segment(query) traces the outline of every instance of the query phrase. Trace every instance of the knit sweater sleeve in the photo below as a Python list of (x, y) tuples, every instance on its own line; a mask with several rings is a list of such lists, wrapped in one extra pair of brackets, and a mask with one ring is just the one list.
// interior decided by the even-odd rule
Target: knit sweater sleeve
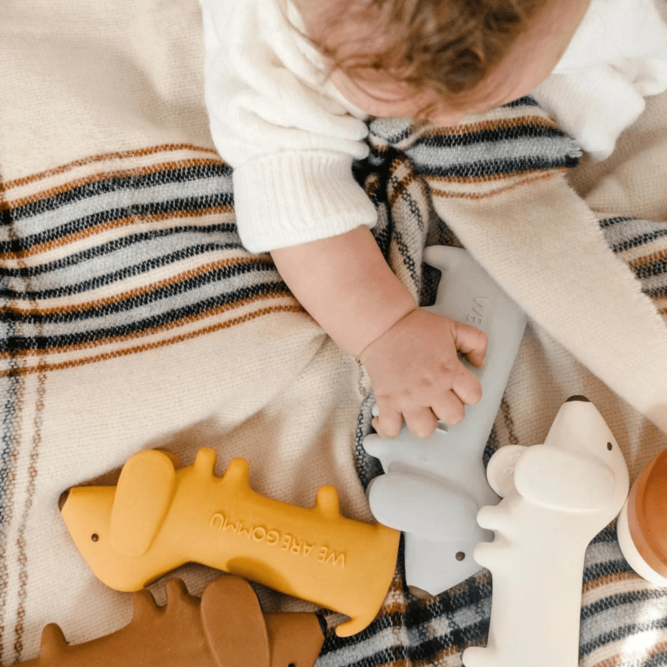
[(352, 176), (352, 160), (366, 157), (368, 149), (364, 141), (368, 131), (362, 113), (346, 104), (330, 82), (316, 53), (292, 23), (285, 0), (202, 0), (205, 44), (205, 93), (213, 140), (222, 157), (234, 168), (233, 179), (236, 216), (239, 233), (246, 248), (252, 252), (262, 252), (342, 234), (361, 225), (373, 226), (376, 221), (375, 208)]
[(645, 98), (667, 91), (667, 25), (664, 19), (665, 7), (664, 0), (592, 0), (586, 15), (561, 60), (550, 77), (533, 92), (540, 105), (558, 121), (562, 128), (577, 140), (582, 148), (595, 159), (604, 159), (612, 153), (618, 138), (624, 130), (634, 123), (645, 108)]

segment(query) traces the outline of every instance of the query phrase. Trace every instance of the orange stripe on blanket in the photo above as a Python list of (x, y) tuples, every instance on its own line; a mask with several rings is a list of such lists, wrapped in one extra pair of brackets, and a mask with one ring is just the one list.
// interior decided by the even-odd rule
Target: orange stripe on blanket
[(450, 646), (430, 654), (427, 658), (419, 659), (409, 658), (395, 660), (391, 659), (387, 660), (389, 661), (373, 663), (373, 667), (432, 667), (435, 665), (443, 665), (442, 661), (448, 658), (452, 658), (460, 653), (460, 647), (456, 646)]
[(70, 162), (64, 165), (28, 176), (0, 183), (0, 189), (5, 191), (63, 173), (75, 168), (108, 160), (122, 159), (157, 154), (163, 152), (171, 152), (181, 150), (188, 150), (218, 155), (215, 149), (184, 143), (182, 144), (164, 144), (142, 149), (104, 153)]
[[(422, 194), (428, 197), (430, 193), (426, 184), (420, 175), (415, 171), (411, 162), (407, 156), (403, 154), (399, 154), (390, 164), (389, 173), (392, 178), (390, 181), (387, 189), (389, 193), (388, 203), (392, 208), (413, 183), (421, 190)], [(413, 190), (410, 194), (416, 194)]]
[(197, 331), (183, 334), (164, 340), (84, 358), (60, 363), (53, 363), (43, 362), (36, 366), (16, 369), (11, 369), (0, 371), (0, 377), (30, 375), (47, 371), (63, 370), (126, 356), (160, 348), (188, 340), (217, 331), (233, 327), (273, 313), (286, 312), (304, 312), (301, 306), (295, 305), (293, 306), (283, 306), (267, 307), (239, 317), (209, 326)]
[(422, 136), (459, 136), (473, 133), (481, 131), (504, 129), (529, 126), (541, 126), (556, 129), (560, 129), (556, 123), (550, 119), (539, 116), (521, 116), (512, 118), (503, 118), (480, 121), (463, 122), (455, 126), (448, 128), (434, 128), (425, 131)]
[(251, 264), (260, 264), (269, 261), (268, 255), (242, 257), (206, 263), (196, 268), (181, 272), (171, 277), (140, 287), (97, 300), (65, 306), (48, 308), (41, 308), (36, 304), (29, 307), (13, 306), (0, 306), (0, 314), (39, 315), (62, 314), (74, 312), (83, 312), (128, 300), (140, 295), (150, 294), (166, 287), (184, 282), (189, 279), (197, 277), (221, 268)]
[(172, 211), (160, 214), (135, 214), (100, 224), (72, 234), (67, 235), (50, 242), (36, 245), (16, 253), (6, 253), (0, 254), (0, 259), (10, 260), (19, 257), (23, 258), (37, 255), (90, 237), (114, 229), (119, 229), (140, 222), (147, 223), (172, 219), (185, 218), (204, 217), (213, 214), (224, 214), (233, 212), (233, 206), (215, 206), (213, 207)]
[[(214, 316), (229, 312), (259, 301), (291, 297), (291, 291), (285, 290), (269, 294), (256, 295), (240, 301), (220, 305), (206, 310), (191, 316), (179, 318), (161, 325), (140, 330), (121, 336), (110, 336), (76, 345), (56, 346), (38, 349), (16, 350), (0, 353), (0, 359), (12, 359), (38, 357), (49, 354), (55, 354), (88, 349), (116, 343), (121, 343), (182, 327)], [(12, 375), (11, 370), (4, 375)]]
[(600, 577), (587, 581), (583, 586), (583, 594), (617, 583), (630, 580), (637, 579), (637, 575), (633, 572), (620, 572), (609, 575)]
[[(449, 192), (432, 187), (431, 190), (434, 197), (456, 199), (462, 199), (477, 200), (486, 199), (501, 194), (522, 186), (535, 182), (548, 180), (561, 173), (565, 173), (566, 169), (556, 169), (549, 172), (529, 176), (505, 187), (500, 187), (488, 192), (483, 193), (465, 192)], [(432, 181), (428, 177), (427, 181)]]
[[(539, 168), (534, 170), (516, 171), (504, 173), (490, 174), (482, 176), (425, 176), (429, 181), (433, 181), (439, 183), (468, 184), (475, 185), (491, 183), (498, 183), (510, 180), (515, 179), (522, 174), (541, 174), (545, 171)], [(567, 172), (567, 168), (555, 168), (549, 171)]]
[(217, 165), (224, 164), (220, 159), (210, 158), (193, 158), (161, 163), (149, 166), (137, 167), (101, 172), (90, 176), (77, 179), (35, 194), (12, 201), (0, 202), (0, 210), (10, 210), (48, 198), (71, 191), (78, 187), (106, 180), (131, 176), (152, 174), (161, 172), (174, 171), (180, 168), (196, 166)]
[(637, 268), (645, 266), (664, 260), (667, 256), (667, 249), (659, 249), (661, 250), (656, 250), (647, 254), (627, 262), (631, 268)]
[[(630, 664), (626, 661), (632, 656), (641, 657), (641, 664), (646, 664), (654, 655), (658, 655), (667, 652), (667, 642), (660, 642), (643, 651), (634, 651), (626, 653), (621, 653), (596, 663), (590, 665), (590, 667), (618, 667)], [(633, 660), (632, 665), (639, 665), (639, 662)], [(625, 640), (621, 638), (621, 643)]]

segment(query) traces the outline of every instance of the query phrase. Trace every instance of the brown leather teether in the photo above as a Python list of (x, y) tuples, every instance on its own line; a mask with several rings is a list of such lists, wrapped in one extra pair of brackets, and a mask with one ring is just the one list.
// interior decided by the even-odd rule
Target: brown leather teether
[(317, 615), (310, 613), (263, 614), (253, 589), (245, 579), (230, 575), (221, 577), (207, 586), (200, 599), (190, 595), (181, 580), (176, 579), (166, 582), (167, 605), (159, 608), (148, 590), (144, 590), (134, 594), (134, 613), (131, 623), (115, 633), (81, 644), (69, 646), (58, 624), (49, 624), (43, 629), (40, 657), (19, 664), (26, 667), (168, 667), (313, 667), (325, 639)]

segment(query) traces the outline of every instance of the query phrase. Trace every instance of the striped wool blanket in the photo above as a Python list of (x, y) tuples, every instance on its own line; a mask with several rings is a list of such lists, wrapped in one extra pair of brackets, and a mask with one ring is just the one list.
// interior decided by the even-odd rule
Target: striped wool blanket
[[(60, 2), (9, 0), (0, 11), (0, 72), (5, 92), (0, 98), (0, 402), (0, 662), (7, 665), (37, 656), (42, 626), (56, 621), (75, 644), (125, 626), (131, 615), (131, 596), (109, 590), (95, 579), (75, 550), (57, 511), (58, 498), (65, 488), (106, 474), (142, 448), (169, 447), (188, 464), (203, 445), (217, 450), (219, 474), (234, 455), (249, 459), (251, 486), (272, 497), (309, 507), (320, 484), (337, 486), (344, 515), (371, 520), (363, 489), (379, 468), (360, 446), (369, 428), (372, 395), (364, 371), (329, 340), (285, 288), (268, 255), (249, 255), (236, 236), (230, 170), (212, 148), (202, 96), (202, 46), (199, 8), (196, 0), (119, 0), (112, 6), (80, 0)], [(370, 124), (371, 155), (355, 172), (379, 211), (375, 237), (398, 276), (425, 305), (432, 298), (437, 276), (421, 262), (425, 245), (464, 245), (527, 311), (530, 323), (487, 448), (541, 442), (561, 402), (572, 393), (586, 394), (598, 406), (623, 448), (633, 478), (667, 442), (666, 234), (667, 97), (653, 100), (639, 125), (625, 136), (612, 159), (599, 165), (580, 162), (577, 148), (529, 98), (445, 130), (396, 120)], [(491, 602), (491, 580), (485, 571), (430, 602), (415, 600), (406, 589), (400, 563), (381, 614), (365, 632), (343, 641), (329, 632), (318, 667), (460, 665), (464, 647), (485, 642)], [(601, 532), (588, 550), (583, 581), (581, 664), (587, 667), (667, 664), (667, 594), (635, 577), (619, 552), (613, 525)], [(195, 565), (177, 571), (195, 595), (218, 573)], [(266, 610), (303, 608), (301, 604), (258, 589)], [(165, 601), (162, 581), (151, 586), (159, 602)], [(339, 620), (323, 611), (331, 627)]]

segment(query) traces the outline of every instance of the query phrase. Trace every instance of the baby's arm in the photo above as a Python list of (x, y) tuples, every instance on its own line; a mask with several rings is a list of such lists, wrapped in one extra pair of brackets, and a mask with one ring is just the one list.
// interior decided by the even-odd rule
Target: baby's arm
[(481, 397), (481, 386), (477, 378), (458, 358), (457, 351), (462, 352), (474, 366), (482, 366), (486, 348), (486, 335), (477, 329), (442, 316), (418, 310), (414, 299), (388, 266), (368, 228), (359, 227), (345, 234), (272, 251), (273, 258), (284, 280), (304, 307), (341, 348), (360, 359), (369, 374), (380, 413), (372, 424), (382, 437), (395, 437), (400, 430), (403, 417), (412, 432), (426, 438), (433, 433), (438, 419), (456, 425), (464, 416), (464, 404), (475, 404)]
[(367, 125), (331, 85), (323, 65), (306, 54), (305, 41), (282, 13), (283, 3), (260, 0), (202, 0), (206, 58), (206, 100), (210, 115), (212, 137), (223, 158), (233, 167), (234, 201), (239, 233), (245, 247), (253, 253), (271, 250), (282, 277), (306, 309), (344, 350), (360, 358), (368, 371), (381, 413), (374, 425), (382, 436), (395, 436), (400, 429), (402, 416), (416, 434), (430, 436), (438, 419), (454, 424), (464, 416), (463, 404), (476, 402), (482, 393), (478, 380), (457, 358), (457, 349), (467, 354), (473, 364), (482, 364), (486, 341), (481, 332), (443, 317), (416, 310), (415, 301), (388, 267), (368, 228), (376, 223), (376, 209), (351, 174), (352, 160), (367, 157)]

